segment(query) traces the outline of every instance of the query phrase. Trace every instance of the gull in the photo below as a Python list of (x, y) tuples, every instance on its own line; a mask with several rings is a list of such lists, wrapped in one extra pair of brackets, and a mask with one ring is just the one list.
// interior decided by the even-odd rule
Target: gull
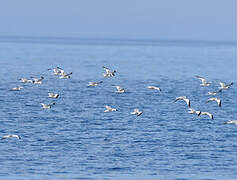
[(56, 104), (54, 102), (50, 104), (47, 104), (41, 103), (43, 109), (49, 109), (54, 105)]
[(207, 103), (212, 101), (216, 101), (217, 102), (219, 107), (221, 107), (221, 100), (217, 98), (209, 98), (207, 101)]
[(88, 86), (96, 86), (104, 82), (102, 81), (98, 82), (90, 82), (89, 81)]
[(72, 77), (70, 76), (72, 73), (73, 72), (66, 74), (65, 73), (60, 76), (59, 78), (62, 79), (67, 79)]
[(226, 84), (221, 82), (219, 83), (221, 87), (219, 87), (222, 91), (222, 89), (226, 89), (231, 88), (229, 87), (235, 83), (231, 82), (230, 84)]
[(20, 80), (20, 82), (25, 83), (33, 83), (33, 80), (29, 80), (25, 78), (21, 78), (17, 80)]
[(37, 78), (33, 78), (32, 82), (33, 80), (33, 84), (42, 84), (42, 82), (44, 78), (42, 75), (39, 79)]
[(237, 124), (237, 120), (228, 120), (230, 121), (227, 121), (223, 124)]
[(103, 73), (103, 76), (106, 77), (111, 77), (115, 76), (116, 70), (113, 71), (113, 72), (108, 68), (104, 66), (102, 67), (105, 69), (106, 73)]
[(48, 97), (51, 98), (58, 98), (59, 96), (59, 94), (55, 93), (57, 94), (52, 93), (48, 93)]
[(21, 137), (17, 135), (13, 135), (15, 134), (11, 135), (6, 135), (1, 138), (1, 139), (14, 138), (21, 139)]
[(214, 119), (214, 117), (211, 113), (207, 112), (201, 112), (200, 116), (201, 115), (206, 115), (210, 117), (210, 119)]
[(131, 114), (139, 116), (144, 112), (140, 111), (138, 110), (140, 109), (134, 109), (133, 113), (132, 111)]
[(120, 86), (113, 85), (111, 86), (115, 86), (117, 90), (116, 92), (119, 93), (124, 93), (125, 91), (125, 89), (120, 87)]
[(107, 109), (103, 112), (110, 112), (117, 111), (117, 109), (113, 108), (109, 107), (111, 106), (106, 105), (105, 108)]
[(62, 68), (58, 67), (52, 69), (51, 68), (47, 70), (52, 70), (53, 71), (53, 75), (57, 75), (61, 76), (61, 75), (65, 74), (65, 72)]
[(209, 86), (210, 84), (210, 82), (207, 82), (205, 78), (198, 76), (195, 77), (199, 79), (202, 81), (202, 84), (199, 85), (203, 86)]
[(19, 91), (24, 88), (20, 86), (19, 87), (15, 87), (10, 89), (12, 91)]
[(219, 91), (214, 91), (208, 92), (208, 95), (216, 95), (218, 93), (222, 92), (222, 89), (217, 90)]
[(158, 87), (154, 86), (147, 86), (148, 89), (156, 90), (160, 91), (162, 90)]
[(186, 96), (179, 96), (181, 97), (177, 97), (174, 102), (181, 100), (185, 101), (189, 108), (190, 108), (190, 104), (191, 106), (190, 101)]
[(189, 112), (187, 113), (193, 114), (197, 114), (199, 117), (201, 115), (201, 111), (197, 111), (191, 108), (189, 108)]

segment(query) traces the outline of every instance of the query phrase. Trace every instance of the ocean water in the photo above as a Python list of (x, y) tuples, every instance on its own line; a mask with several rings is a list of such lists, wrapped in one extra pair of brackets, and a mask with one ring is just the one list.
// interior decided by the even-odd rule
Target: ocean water
[[(237, 120), (237, 43), (223, 42), (188, 41), (86, 40), (79, 39), (8, 37), (0, 39), (0, 136), (11, 134), (21, 135), (22, 139), (8, 139), (0, 140), (0, 180), (27, 179), (94, 179), (181, 180), (200, 179), (211, 180), (218, 179), (233, 180), (237, 179), (237, 125), (223, 124), (229, 120)], [(198, 117), (188, 113), (188, 108), (184, 102), (173, 102), (177, 96), (188, 96), (194, 109), (211, 112), (214, 116), (213, 120), (205, 116)], [(210, 96), (206, 92), (218, 89), (219, 82), (234, 83), (230, 88), (217, 95), (222, 101), (222, 107), (218, 107), (216, 102), (205, 103)], [(67, 72), (73, 72), (71, 79), (60, 79), (47, 69), (57, 66), (61, 67)], [(23, 84), (17, 80), (23, 77), (28, 78), (41, 76), (45, 78), (41, 85), (29, 84)], [(111, 78), (104, 78), (102, 65), (117, 71), (116, 76)], [(212, 84), (208, 87), (202, 87), (196, 75), (204, 76)], [(118, 109), (118, 112), (104, 113), (106, 104)], [(124, 94), (116, 93), (116, 89), (111, 85), (119, 85), (127, 90)], [(89, 81), (100, 81), (104, 82), (97, 87), (87, 87)], [(137, 107), (144, 113), (139, 117), (129, 114)], [(57, 103), (50, 109), (42, 109), (40, 103), (52, 103)], [(161, 92), (154, 91), (146, 88), (149, 84), (162, 88)], [(59, 93), (60, 97), (56, 99), (47, 98), (49, 92)], [(15, 86), (23, 86), (22, 91), (8, 91)]]

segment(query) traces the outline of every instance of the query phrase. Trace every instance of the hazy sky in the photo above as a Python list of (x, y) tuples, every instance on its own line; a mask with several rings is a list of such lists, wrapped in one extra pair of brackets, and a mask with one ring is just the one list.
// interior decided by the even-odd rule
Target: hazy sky
[(2, 0), (0, 4), (0, 36), (22, 35), (25, 36), (44, 36), (94, 38), (108, 38), (167, 39), (181, 39), (214, 40), (237, 40), (237, 0), (38, 0)]

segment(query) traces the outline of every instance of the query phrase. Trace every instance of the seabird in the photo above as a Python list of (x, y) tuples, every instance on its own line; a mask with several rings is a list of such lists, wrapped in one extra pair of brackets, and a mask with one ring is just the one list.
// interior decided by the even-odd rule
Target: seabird
[(20, 82), (25, 83), (33, 83), (33, 80), (29, 80), (25, 78), (21, 78), (17, 80), (20, 80)]
[(140, 109), (134, 109), (133, 113), (132, 111), (131, 114), (139, 116), (144, 112), (140, 111), (138, 110)]
[(63, 79), (67, 79), (72, 77), (70, 76), (72, 73), (72, 72), (67, 74), (63, 74), (58, 78)]
[(88, 86), (96, 86), (104, 82), (102, 81), (98, 82), (90, 82), (89, 81)]
[(190, 108), (191, 104), (190, 105), (190, 100), (185, 96), (179, 96), (181, 97), (177, 97), (174, 102), (181, 100), (185, 101), (189, 108)]
[(223, 124), (237, 124), (237, 120), (228, 120), (230, 121), (227, 121)]
[(50, 104), (47, 104), (41, 103), (43, 109), (48, 109), (52, 107), (54, 104), (55, 106), (55, 102), (54, 102)]
[(12, 91), (19, 91), (24, 88), (20, 86), (19, 87), (15, 87), (10, 89)]
[(104, 77), (111, 77), (115, 76), (116, 70), (112, 71), (108, 68), (104, 66), (103, 67), (106, 72), (104, 73), (103, 74)]
[(103, 112), (110, 112), (117, 111), (117, 109), (113, 108), (109, 107), (111, 106), (106, 105), (105, 108), (107, 109)]
[(42, 82), (44, 78), (42, 75), (39, 79), (37, 78), (33, 78), (32, 82), (33, 80), (33, 84), (42, 84)]
[(207, 112), (201, 112), (200, 116), (201, 115), (205, 115), (209, 116), (210, 119), (214, 119), (213, 115), (211, 113)]
[(189, 108), (189, 112), (187, 113), (193, 114), (197, 114), (199, 117), (201, 113), (201, 111), (197, 111), (191, 108)]
[(14, 138), (21, 139), (21, 137), (17, 135), (13, 135), (15, 134), (11, 135), (6, 135), (1, 138), (1, 139)]
[(221, 82), (219, 83), (221, 87), (219, 87), (222, 91), (222, 89), (226, 89), (231, 88), (229, 87), (235, 83), (231, 82), (230, 84), (226, 84)]
[(52, 93), (48, 93), (48, 97), (51, 98), (58, 98), (59, 96), (59, 94), (55, 93), (57, 94)]
[(120, 87), (121, 86), (111, 85), (115, 87), (116, 87), (117, 91), (115, 92), (120, 93), (124, 93), (125, 91), (125, 89)]
[(158, 87), (154, 86), (147, 86), (148, 89), (156, 90), (160, 91), (162, 90)]
[(214, 98), (209, 98), (207, 101), (207, 103), (212, 101), (216, 101), (217, 102), (219, 107), (221, 107), (221, 100), (217, 98), (216, 98), (212, 97)]
[(216, 95), (218, 93), (222, 92), (222, 89), (218, 89), (220, 90), (208, 92), (208, 95)]
[(52, 69), (51, 68), (47, 70), (52, 70), (53, 71), (53, 75), (63, 76), (61, 75), (65, 74), (65, 72), (62, 68), (58, 67)]
[(200, 76), (196, 76), (196, 78), (200, 79), (202, 82), (203, 83), (199, 85), (203, 86), (209, 86), (210, 84), (210, 82), (207, 82), (206, 79)]

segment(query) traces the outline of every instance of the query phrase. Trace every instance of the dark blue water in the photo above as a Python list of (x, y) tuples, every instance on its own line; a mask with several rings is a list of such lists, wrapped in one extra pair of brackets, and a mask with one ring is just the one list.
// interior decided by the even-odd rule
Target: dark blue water
[[(21, 135), (22, 139), (6, 139), (0, 141), (0, 179), (137, 179), (184, 180), (195, 179), (237, 179), (237, 125), (227, 125), (222, 123), (228, 120), (237, 120), (237, 70), (237, 44), (222, 42), (146, 41), (114, 41), (59, 39), (10, 38), (1, 40), (0, 47), (0, 136), (11, 134)], [(220, 82), (235, 82), (231, 88), (217, 95), (223, 101), (220, 109), (215, 102), (205, 103), (208, 98), (207, 92), (218, 88)], [(184, 95), (189, 97), (193, 108), (213, 113), (214, 121), (204, 116), (198, 117), (188, 113), (187, 106), (182, 102), (174, 103), (175, 97)], [(59, 79), (46, 69), (56, 66), (63, 67), (66, 72), (73, 72), (71, 79)], [(29, 84), (22, 84), (16, 79), (24, 77), (28, 78), (32, 76), (37, 77), (44, 76), (45, 79), (41, 85)], [(104, 75), (103, 65), (117, 70), (117, 76), (105, 80)], [(196, 79), (195, 75), (205, 76), (213, 84), (209, 87), (200, 87), (200, 80)], [(147, 85), (156, 85), (163, 89), (161, 93), (146, 89)], [(126, 93), (118, 94), (112, 84), (120, 85), (126, 89)], [(40, 103), (49, 103), (56, 102), (55, 106), (47, 110), (42, 109)], [(88, 81), (105, 81), (101, 85), (94, 87), (87, 87)], [(118, 112), (104, 113), (106, 104), (118, 109)], [(142, 115), (137, 117), (130, 114), (135, 107), (143, 111)], [(60, 97), (55, 100), (47, 98), (49, 92), (59, 93)], [(9, 89), (20, 85), (25, 88), (18, 92), (9, 91)]]

